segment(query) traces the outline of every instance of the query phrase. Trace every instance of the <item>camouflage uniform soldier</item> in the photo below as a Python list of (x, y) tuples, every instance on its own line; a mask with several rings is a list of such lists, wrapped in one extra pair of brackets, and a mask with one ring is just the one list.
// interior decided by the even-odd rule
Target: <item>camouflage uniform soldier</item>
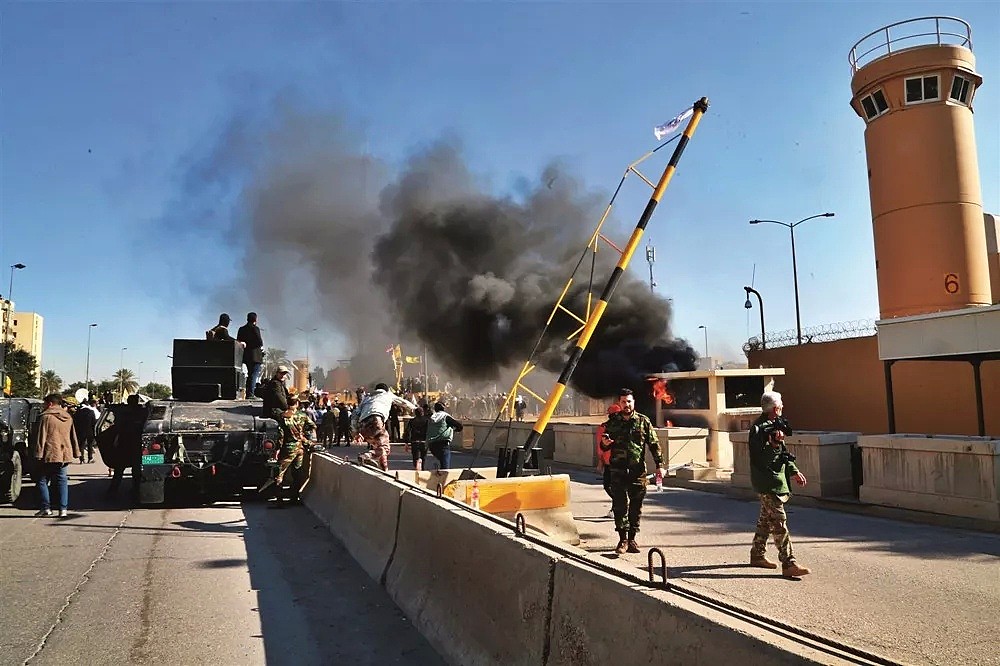
[(297, 497), (302, 484), (298, 475), (304, 464), (305, 448), (309, 443), (308, 434), (315, 426), (306, 414), (298, 409), (298, 399), (291, 396), (288, 400), (288, 408), (278, 420), (281, 443), (281, 454), (277, 475), (263, 485), (259, 491), (263, 491), (273, 484), (278, 488), (280, 502), (280, 491), (287, 471), (293, 468), (293, 496)]
[(768, 535), (772, 536), (779, 553), (783, 576), (792, 578), (810, 574), (810, 569), (797, 565), (792, 549), (784, 505), (791, 496), (787, 478), (792, 477), (798, 485), (805, 486), (807, 481), (805, 476), (798, 470), (784, 443), (785, 436), (793, 433), (789, 425), (782, 416), (783, 406), (780, 393), (771, 391), (763, 393), (761, 403), (763, 413), (749, 429), (749, 452), (752, 484), (760, 499), (760, 512), (750, 554), (750, 566), (775, 570), (779, 565), (766, 559), (765, 552)]
[(636, 412), (633, 392), (628, 389), (622, 389), (619, 398), (620, 411), (611, 415), (603, 425), (605, 430), (600, 448), (611, 453), (608, 465), (608, 491), (611, 495), (615, 524), (620, 540), (615, 550), (617, 554), (640, 552), (634, 537), (638, 531), (647, 483), (645, 461), (646, 451), (648, 447), (661, 474), (665, 473), (661, 451), (656, 434), (649, 418)]

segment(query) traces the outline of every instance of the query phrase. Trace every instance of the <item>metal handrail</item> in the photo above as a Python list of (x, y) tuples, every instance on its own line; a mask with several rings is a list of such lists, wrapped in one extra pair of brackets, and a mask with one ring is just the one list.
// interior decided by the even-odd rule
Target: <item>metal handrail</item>
[[(941, 16), (927, 16), (897, 22), (882, 27), (864, 36), (854, 44), (849, 53), (849, 61), (852, 71), (852, 75), (868, 63), (893, 52), (893, 44), (915, 39), (929, 37), (935, 37), (935, 41), (927, 40), (921, 45), (937, 44), (938, 45), (949, 44), (944, 38), (954, 37), (958, 40), (954, 45), (966, 47), (971, 50), (972, 46), (971, 26), (965, 21), (957, 17)], [(927, 32), (909, 33), (893, 38), (889, 30), (899, 26), (926, 21), (934, 21), (934, 32)], [(858, 49), (864, 42), (875, 35), (885, 37), (879, 43), (859, 54)], [(964, 28), (964, 33), (947, 31), (947, 28), (958, 30), (960, 26), (949, 26), (947, 23), (955, 23)], [(876, 52), (880, 52), (869, 60), (865, 58)], [(942, 29), (942, 21), (946, 22), (946, 31)]]

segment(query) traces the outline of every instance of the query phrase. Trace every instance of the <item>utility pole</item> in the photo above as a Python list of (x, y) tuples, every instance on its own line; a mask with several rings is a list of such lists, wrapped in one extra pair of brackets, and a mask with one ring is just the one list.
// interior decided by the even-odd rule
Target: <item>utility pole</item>
[(656, 285), (653, 274), (653, 267), (655, 260), (655, 249), (652, 244), (650, 239), (647, 244), (646, 249), (646, 259), (649, 265), (650, 285), (650, 291), (653, 292)]

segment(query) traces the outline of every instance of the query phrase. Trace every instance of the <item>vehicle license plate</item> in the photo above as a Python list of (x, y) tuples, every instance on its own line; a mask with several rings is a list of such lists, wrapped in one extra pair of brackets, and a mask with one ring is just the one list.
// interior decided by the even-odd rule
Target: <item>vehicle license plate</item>
[(162, 464), (164, 463), (164, 454), (159, 454), (142, 455), (142, 459), (141, 461), (143, 465)]

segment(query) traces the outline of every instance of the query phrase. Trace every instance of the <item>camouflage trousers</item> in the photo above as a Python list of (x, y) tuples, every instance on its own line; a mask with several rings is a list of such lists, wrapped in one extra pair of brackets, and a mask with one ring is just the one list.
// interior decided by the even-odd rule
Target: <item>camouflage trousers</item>
[(294, 447), (284, 446), (282, 456), (279, 461), (278, 473), (275, 479), (276, 485), (280, 487), (282, 485), (285, 475), (289, 468), (296, 470), (300, 470), (303, 466), (304, 454), (304, 448), (300, 443), (296, 442)]
[(371, 451), (360, 455), (361, 459), (375, 462), (384, 472), (389, 469), (388, 460), (390, 449), (389, 435), (385, 427), (385, 423), (380, 415), (374, 415), (359, 424), (358, 431), (364, 440), (372, 447)]
[(611, 469), (608, 475), (606, 490), (611, 497), (616, 531), (626, 532), (631, 539), (639, 530), (643, 502), (646, 494), (647, 480), (644, 474), (636, 474), (620, 470)]
[(759, 494), (760, 504), (760, 512), (751, 549), (751, 558), (764, 558), (768, 536), (772, 536), (778, 551), (779, 559), (782, 564), (788, 564), (795, 562), (789, 532), (787, 526), (787, 518), (784, 503), (789, 499), (789, 495), (768, 494)]

